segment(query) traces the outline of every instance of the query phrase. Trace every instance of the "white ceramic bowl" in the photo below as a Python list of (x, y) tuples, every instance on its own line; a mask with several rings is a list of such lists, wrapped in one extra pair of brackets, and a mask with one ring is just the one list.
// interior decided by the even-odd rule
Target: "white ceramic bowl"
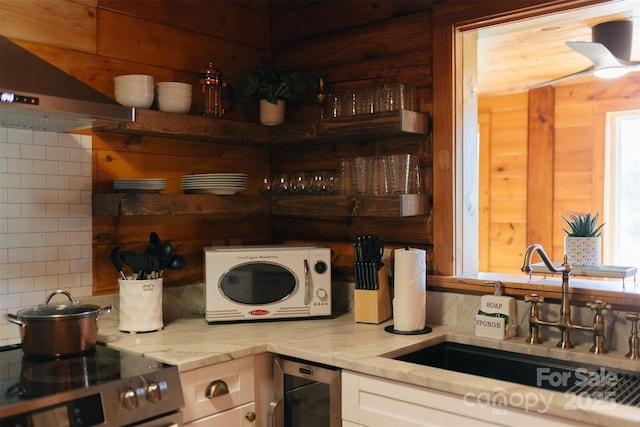
[(116, 101), (121, 104), (128, 107), (148, 108), (152, 105), (154, 98), (154, 84), (153, 77), (148, 75), (122, 75), (114, 78), (114, 92)]
[(160, 111), (174, 113), (187, 113), (190, 111), (192, 100), (192, 87), (190, 84), (178, 82), (159, 82), (156, 86), (158, 107)]

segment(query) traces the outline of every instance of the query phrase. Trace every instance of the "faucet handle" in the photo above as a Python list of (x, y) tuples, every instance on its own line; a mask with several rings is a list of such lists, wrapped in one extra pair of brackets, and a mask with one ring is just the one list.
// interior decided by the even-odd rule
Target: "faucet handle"
[(544, 301), (544, 297), (538, 295), (534, 293), (533, 294), (527, 295), (524, 297), (524, 301), (526, 302), (530, 302), (535, 305), (536, 304), (545, 302)]
[(611, 304), (605, 303), (599, 300), (598, 300), (591, 302), (587, 302), (586, 305), (597, 313), (599, 313), (603, 310), (611, 310), (612, 308)]
[(638, 329), (637, 324), (640, 317), (639, 313), (635, 312), (628, 312), (624, 315), (626, 319), (632, 322), (631, 335), (629, 339), (629, 352), (624, 357), (634, 360), (640, 359), (640, 339), (638, 335)]

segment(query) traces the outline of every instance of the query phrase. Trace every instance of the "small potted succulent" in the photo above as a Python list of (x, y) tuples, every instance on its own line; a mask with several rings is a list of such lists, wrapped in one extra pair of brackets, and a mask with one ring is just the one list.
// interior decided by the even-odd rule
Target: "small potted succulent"
[(308, 88), (312, 87), (315, 80), (305, 73), (276, 66), (271, 60), (261, 60), (256, 66), (253, 74), (245, 75), (243, 93), (251, 99), (260, 102), (260, 123), (271, 126), (280, 124), (284, 122), (285, 101), (300, 99)]
[(601, 240), (603, 224), (598, 224), (599, 212), (593, 216), (589, 213), (583, 214), (577, 214), (569, 212), (568, 217), (562, 216), (562, 218), (570, 228), (563, 228), (566, 234), (565, 239), (565, 253), (570, 264), (583, 266), (586, 265), (601, 265)]

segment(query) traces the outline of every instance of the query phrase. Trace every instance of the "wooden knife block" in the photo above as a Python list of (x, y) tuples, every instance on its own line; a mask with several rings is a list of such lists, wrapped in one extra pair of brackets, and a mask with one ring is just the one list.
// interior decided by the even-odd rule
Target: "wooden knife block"
[(379, 289), (375, 290), (354, 289), (354, 309), (355, 321), (359, 323), (364, 323), (379, 324), (391, 318), (391, 304), (388, 279), (387, 267), (383, 266), (378, 272)]

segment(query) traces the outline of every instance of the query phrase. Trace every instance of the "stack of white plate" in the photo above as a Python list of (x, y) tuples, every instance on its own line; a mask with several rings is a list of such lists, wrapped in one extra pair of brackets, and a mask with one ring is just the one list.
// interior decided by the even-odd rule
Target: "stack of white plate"
[(122, 192), (148, 192), (150, 193), (162, 191), (166, 188), (166, 179), (162, 178), (158, 179), (113, 179), (113, 189)]
[(222, 195), (232, 195), (246, 188), (247, 174), (237, 173), (215, 173), (213, 174), (202, 174), (186, 175), (181, 178), (181, 187), (185, 193), (209, 194)]

